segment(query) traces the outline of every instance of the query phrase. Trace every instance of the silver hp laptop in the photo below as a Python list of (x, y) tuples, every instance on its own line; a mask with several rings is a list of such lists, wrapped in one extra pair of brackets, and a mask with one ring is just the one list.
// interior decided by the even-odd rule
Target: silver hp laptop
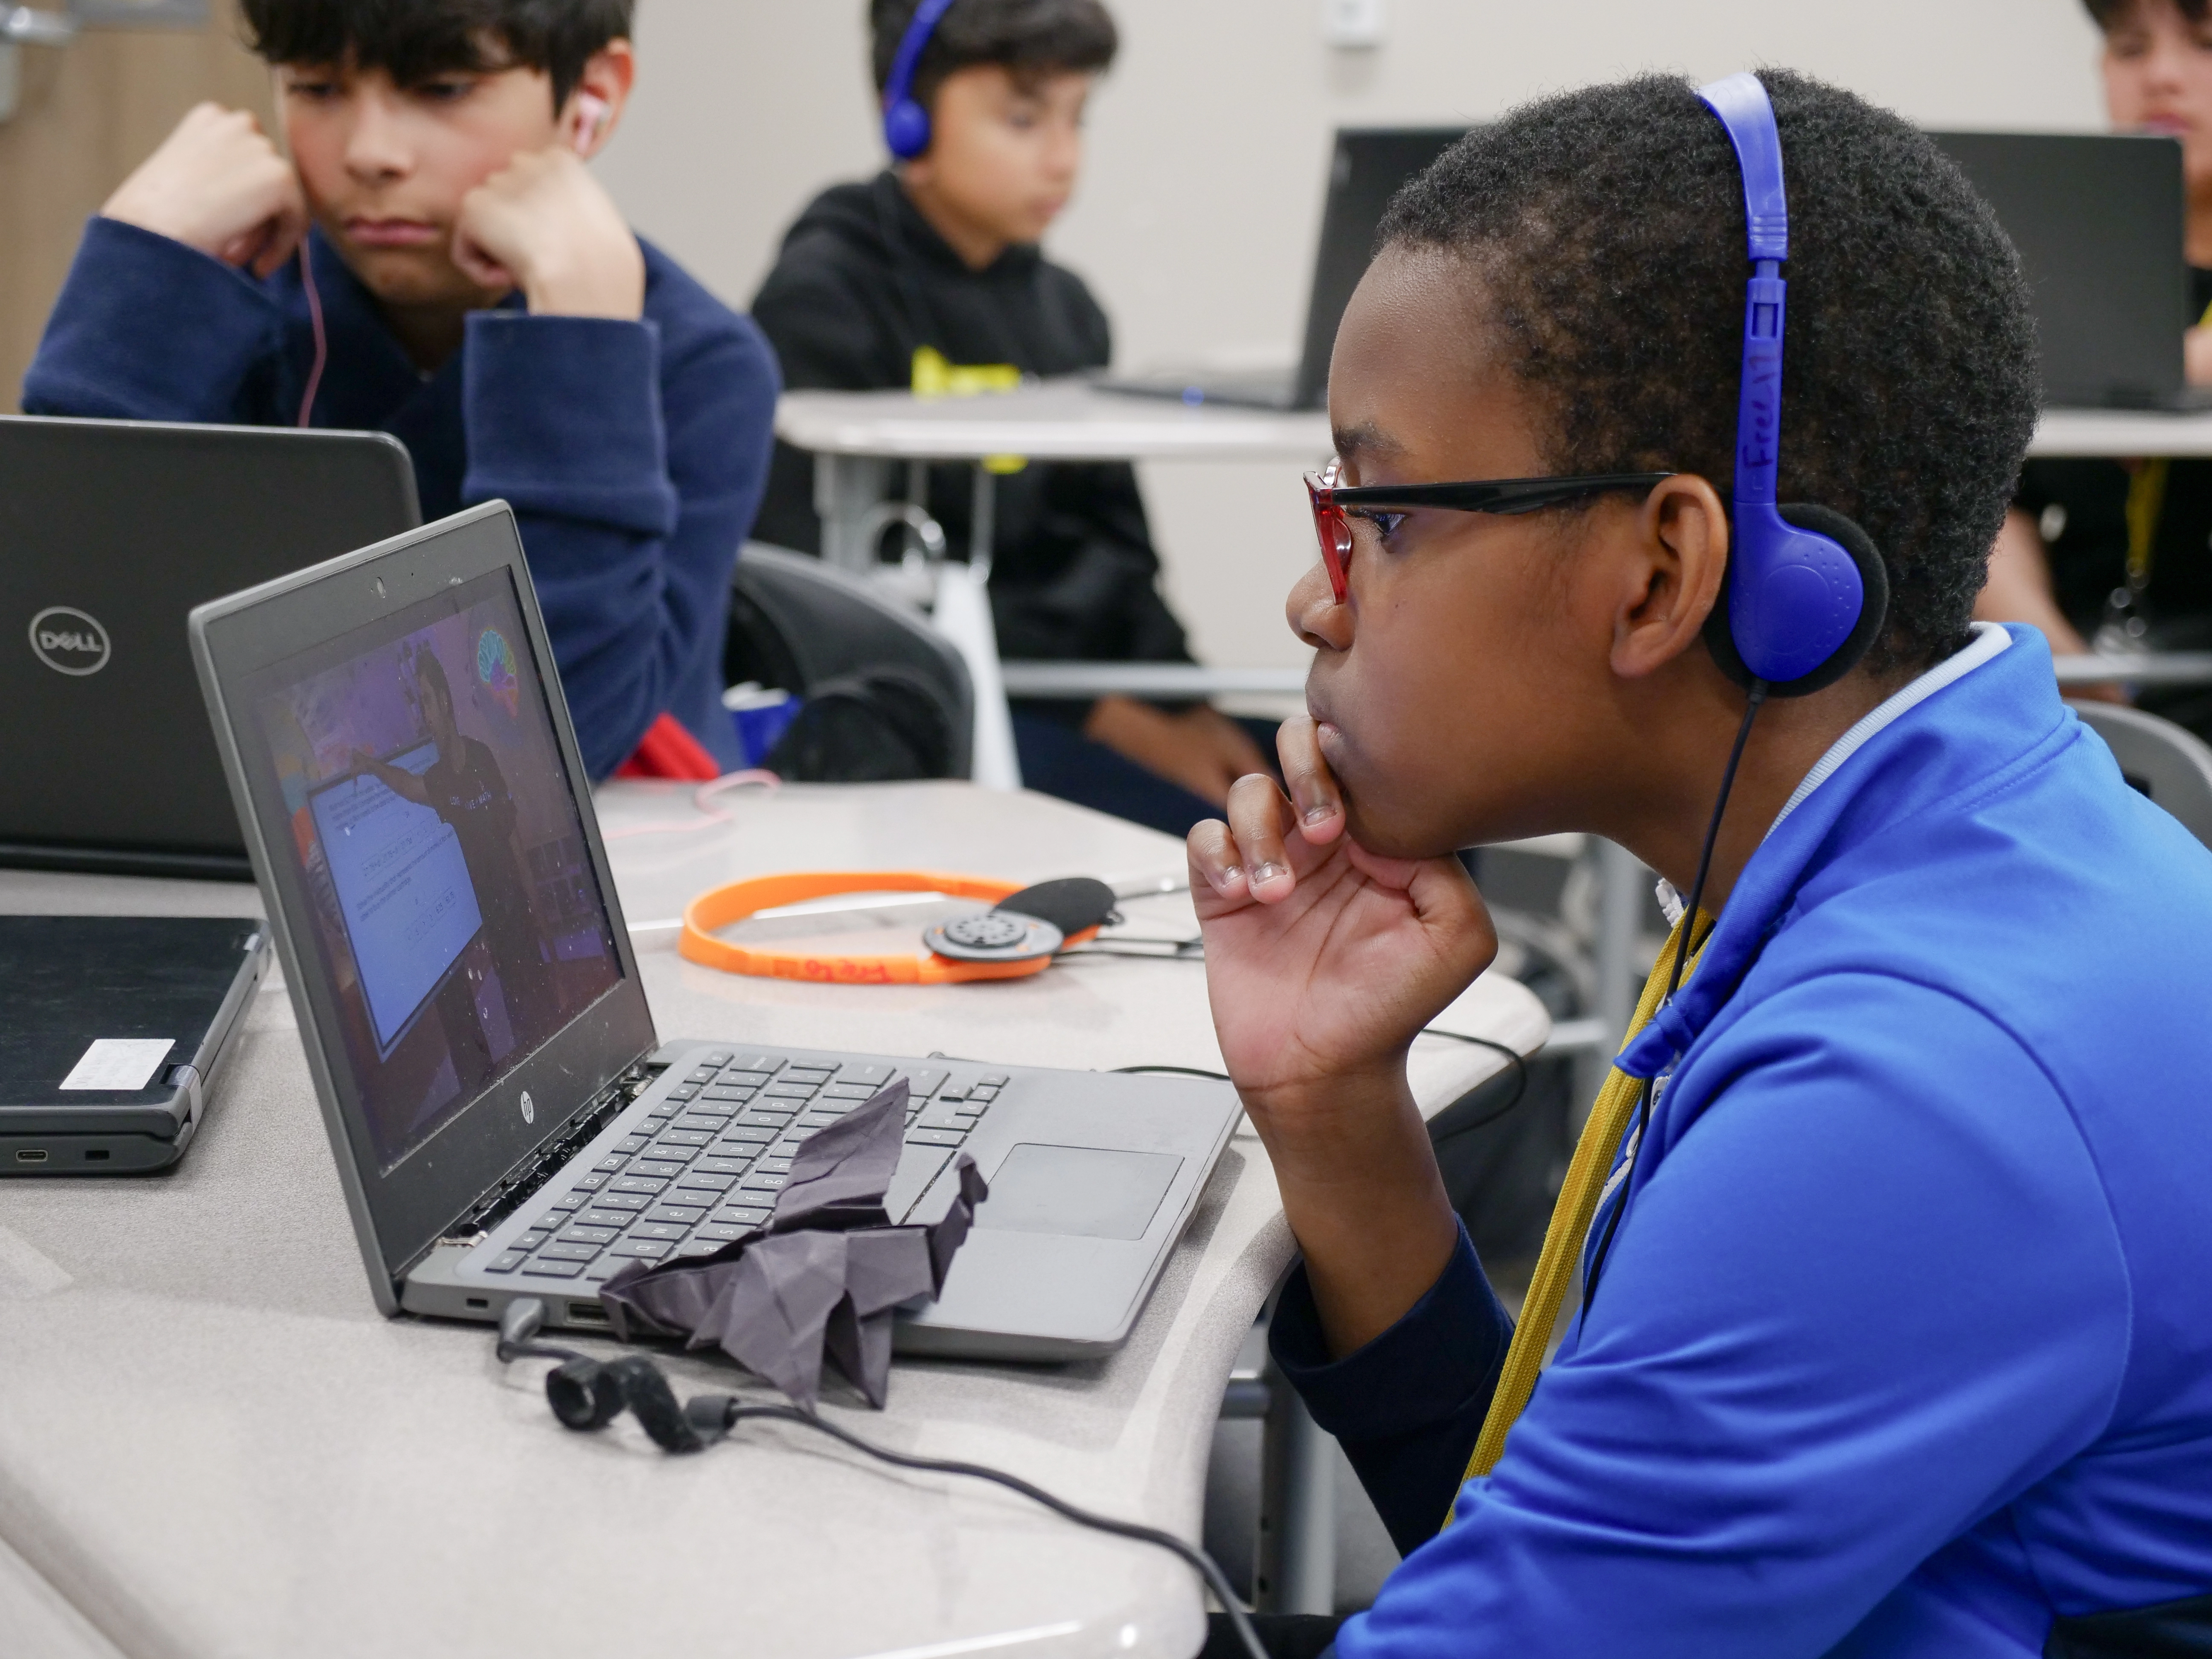
[(386, 434), (0, 416), (0, 865), (246, 879), (252, 875), (242, 838), (193, 690), (185, 622), (191, 606), (398, 533), (419, 523), (414, 474), (404, 447)]
[(951, 1200), (955, 1149), (971, 1152), (993, 1188), (938, 1300), (902, 1324), (908, 1350), (1026, 1359), (1095, 1355), (1125, 1340), (1238, 1115), (1226, 1084), (769, 1048), (736, 1031), (664, 1045), (654, 1031), (511, 513), (497, 501), (193, 611), (191, 649), (263, 894), (374, 1293), (380, 1309), (494, 1321), (511, 1297), (544, 1298), (556, 1324), (605, 1325), (597, 1286), (627, 1261), (712, 1251), (765, 1218), (799, 1140), (902, 1073), (917, 1103), (888, 1205), (894, 1219), (933, 1219)]
[(1189, 405), (1212, 404), (1286, 410), (1324, 409), (1334, 342), (1343, 313), (1372, 258), (1374, 237), (1391, 198), (1404, 184), (1427, 167), (1468, 128), (1340, 129), (1335, 135), (1299, 364), (1295, 368), (1244, 372), (1201, 371), (1102, 380), (1103, 388), (1134, 395), (1173, 398)]

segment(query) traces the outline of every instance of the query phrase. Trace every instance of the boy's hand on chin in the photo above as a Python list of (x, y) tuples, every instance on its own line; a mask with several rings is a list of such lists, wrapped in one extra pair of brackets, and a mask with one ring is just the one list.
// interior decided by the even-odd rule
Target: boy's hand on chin
[(1402, 1087), (1403, 1054), (1413, 1037), (1495, 957), (1497, 937), (1475, 887), (1455, 858), (1402, 860), (1372, 854), (1348, 837), (1340, 792), (1318, 749), (1314, 720), (1304, 716), (1284, 724), (1278, 744), (1292, 799), (1264, 775), (1243, 777), (1231, 793), (1228, 823), (1208, 820), (1188, 836), (1192, 892), (1205, 937), (1210, 1000), (1227, 1068), (1255, 1119), (1327, 1108), (1355, 1079)]
[(298, 176), (250, 113), (204, 102), (191, 109), (154, 154), (128, 177), (100, 210), (102, 216), (162, 235), (265, 278), (294, 255), (307, 231), (309, 217)]
[(646, 272), (641, 249), (615, 204), (574, 153), (563, 145), (520, 155), (463, 198), (453, 240), (453, 262), (473, 280), (495, 294), (521, 289), (534, 314), (605, 317), (634, 321), (642, 315)]

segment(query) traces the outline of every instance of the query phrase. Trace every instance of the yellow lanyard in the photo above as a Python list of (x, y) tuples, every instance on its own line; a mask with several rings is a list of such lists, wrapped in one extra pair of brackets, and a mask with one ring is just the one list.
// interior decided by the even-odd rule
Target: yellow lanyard
[[(2168, 483), (2170, 460), (2160, 456), (2139, 461), (2130, 479), (2125, 513), (2128, 537), (2128, 586), (2130, 592), (2140, 595), (2147, 590), (2154, 564), (2155, 544)], [(2212, 325), (2212, 306), (2209, 306), (2198, 326)]]
[[(1613, 1164), (1633, 1115), (1644, 1083), (1614, 1068), (1608, 1076), (1586, 1123), (1547, 1230), (1540, 1258), (1483, 1426), (1463, 1480), (1489, 1474), (1502, 1455), (1508, 1434), (1530, 1398)], [(1676, 925), (1646, 982), (1622, 1047), (1632, 1041), (1658, 1011), (1681, 930), (1692, 921), (1686, 915)], [(1704, 952), (1701, 942), (1686, 963), (1683, 981), (1686, 985)], [(1697, 923), (1709, 941), (1712, 922), (1700, 912)]]

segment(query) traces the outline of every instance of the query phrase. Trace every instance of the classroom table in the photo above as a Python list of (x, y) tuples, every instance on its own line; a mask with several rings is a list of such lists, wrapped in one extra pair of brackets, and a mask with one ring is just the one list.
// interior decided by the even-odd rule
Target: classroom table
[[(888, 1470), (793, 1428), (756, 1431), (690, 1459), (657, 1452), (629, 1421), (590, 1438), (561, 1429), (544, 1404), (541, 1362), (498, 1366), (488, 1330), (374, 1313), (285, 994), (272, 982), (258, 994), (195, 1146), (167, 1176), (0, 1182), (0, 1650), (13, 1659), (320, 1659), (658, 1653), (831, 1659), (1122, 1655), (1188, 1659), (1201, 1642), (1202, 1600), (1194, 1575), (1159, 1550), (1077, 1529), (1000, 1489)], [(1177, 842), (1047, 798), (941, 783), (730, 793), (709, 823), (684, 786), (621, 782), (599, 795), (617, 885), (660, 1035), (1066, 1066), (1218, 1066), (1200, 961), (1086, 956), (1024, 981), (945, 987), (841, 987), (726, 976), (678, 957), (672, 922), (691, 894), (740, 876), (790, 868), (950, 868), (1028, 880), (1083, 872), (1135, 887), (1182, 872)], [(1246, 1125), (1233, 1138), (1127, 1346), (1106, 1360), (1049, 1367), (899, 1359), (880, 1415), (833, 1384), (825, 1414), (901, 1449), (994, 1463), (1094, 1508), (1196, 1534), (1210, 1436), (1235, 1353), (1292, 1252), (1264, 1152)], [(0, 910), (255, 914), (250, 887), (0, 872)], [(1548, 1029), (1540, 1004), (1518, 984), (1486, 975), (1437, 1023), (1533, 1053)], [(1434, 1110), (1504, 1063), (1486, 1049), (1425, 1037), (1413, 1056), (1416, 1097)], [(1127, 901), (1125, 934), (1179, 939), (1195, 931), (1187, 892)], [(929, 911), (834, 911), (765, 924), (787, 933), (918, 925)], [(679, 1393), (713, 1386), (766, 1395), (723, 1361), (673, 1358)]]

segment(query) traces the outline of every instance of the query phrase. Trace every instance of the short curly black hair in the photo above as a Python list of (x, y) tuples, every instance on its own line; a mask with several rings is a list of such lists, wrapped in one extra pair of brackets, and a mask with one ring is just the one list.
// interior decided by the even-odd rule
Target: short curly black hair
[[(1858, 521), (1884, 555), (1892, 593), (1887, 629), (1867, 658), (1875, 672), (1928, 665), (1960, 647), (2039, 410), (2036, 337), (2016, 254), (1987, 206), (1926, 136), (1849, 93), (1787, 70), (1762, 70), (1783, 142), (1791, 234), (1779, 481), (1781, 500), (1820, 503)], [(1741, 172), (1724, 129), (1685, 79), (1651, 76), (1546, 98), (1471, 133), (1398, 193), (1380, 226), (1376, 245), (1439, 247), (1467, 260), (1490, 335), (1551, 423), (1546, 465), (1561, 474), (1672, 470), (1705, 476), (1726, 496), (1732, 483), (1747, 259)]]
[[(958, 70), (981, 64), (1001, 64), (1021, 79), (1059, 72), (1100, 72), (1109, 68), (1120, 46), (1117, 27), (1101, 0), (957, 0), (935, 27), (917, 65), (913, 88), (916, 101), (927, 109), (945, 79)], [(873, 81), (879, 93), (885, 88), (898, 49), (919, 6), (919, 0), (868, 0)]]
[(631, 34), (634, 0), (240, 0), (247, 44), (271, 64), (348, 64), (386, 71), (400, 86), (416, 85), (442, 74), (489, 72), (517, 66), (548, 72), (556, 111), (565, 105), (591, 58), (611, 41)]

